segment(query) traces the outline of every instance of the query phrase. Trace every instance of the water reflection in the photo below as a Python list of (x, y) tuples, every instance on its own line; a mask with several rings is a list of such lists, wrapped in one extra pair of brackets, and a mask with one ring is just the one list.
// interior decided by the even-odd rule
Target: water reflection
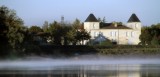
[[(132, 64), (134, 65), (130, 64), (126, 65), (122, 64), (107, 64), (105, 65), (75, 65), (57, 66), (53, 66), (43, 70), (44, 67), (38, 67), (39, 68), (37, 71), (36, 67), (35, 69), (30, 69), (24, 68), (20, 69), (13, 68), (15, 69), (6, 69), (4, 68), (0, 70), (0, 76), (3, 77), (160, 77), (160, 65), (158, 64), (138, 64), (140, 65)], [(39, 70), (40, 68), (42, 69), (40, 70)]]

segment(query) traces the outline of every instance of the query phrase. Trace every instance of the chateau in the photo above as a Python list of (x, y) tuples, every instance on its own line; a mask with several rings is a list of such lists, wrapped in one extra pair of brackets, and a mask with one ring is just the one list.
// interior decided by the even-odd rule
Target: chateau
[(116, 42), (117, 44), (126, 45), (137, 45), (140, 41), (139, 37), (141, 33), (141, 29), (142, 25), (139, 19), (136, 15), (136, 14), (133, 13), (129, 19), (126, 25), (114, 23), (107, 23), (99, 22), (93, 14), (90, 14), (87, 18), (84, 23), (84, 29), (88, 32), (89, 32), (91, 36), (91, 40), (97, 41), (100, 42), (105, 41), (103, 40), (108, 39), (112, 41), (112, 42)]

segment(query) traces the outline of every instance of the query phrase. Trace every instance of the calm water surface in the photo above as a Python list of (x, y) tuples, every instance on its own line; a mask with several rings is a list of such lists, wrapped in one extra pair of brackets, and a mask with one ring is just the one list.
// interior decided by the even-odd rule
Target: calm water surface
[(113, 59), (108, 59), (103, 58), (97, 59), (80, 59), (74, 58), (72, 59), (45, 59), (23, 60), (19, 60), (9, 61), (11, 60), (4, 61), (0, 61), (0, 77), (160, 77), (160, 59), (152, 59), (148, 58), (138, 59), (117, 59), (119, 58)]

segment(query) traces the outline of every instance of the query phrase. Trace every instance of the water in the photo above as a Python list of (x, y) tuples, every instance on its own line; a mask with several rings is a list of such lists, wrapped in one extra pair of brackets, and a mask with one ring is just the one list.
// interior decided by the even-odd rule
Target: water
[(33, 57), (28, 59), (10, 60), (1, 60), (0, 63), (0, 77), (160, 77), (160, 59), (158, 58), (144, 57), (146, 58), (132, 58), (118, 57), (114, 58), (106, 57), (97, 57), (83, 56), (83, 58), (81, 57), (77, 57), (65, 59), (58, 59), (46, 58), (42, 58), (38, 57), (34, 58)]

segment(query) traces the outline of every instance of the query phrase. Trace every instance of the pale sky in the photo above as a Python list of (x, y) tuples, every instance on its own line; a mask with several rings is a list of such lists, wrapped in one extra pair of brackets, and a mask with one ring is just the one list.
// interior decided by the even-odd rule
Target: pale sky
[(0, 0), (0, 6), (4, 5), (10, 8), (10, 9), (14, 9), (19, 17), (23, 20), (26, 26), (30, 26), (34, 25), (41, 26), (43, 25), (44, 21), (49, 21), (50, 23), (54, 21), (55, 20), (60, 22), (61, 16), (64, 16), (65, 21), (70, 22), (72, 23), (76, 18), (80, 19), (82, 23), (83, 22), (84, 22), (87, 17), (90, 13), (93, 13), (98, 19), (98, 17), (102, 18), (105, 17), (107, 22), (117, 21), (120, 22), (126, 23), (131, 15), (133, 13), (134, 13), (138, 16), (141, 21), (143, 25), (148, 25), (160, 23), (160, 0)]

